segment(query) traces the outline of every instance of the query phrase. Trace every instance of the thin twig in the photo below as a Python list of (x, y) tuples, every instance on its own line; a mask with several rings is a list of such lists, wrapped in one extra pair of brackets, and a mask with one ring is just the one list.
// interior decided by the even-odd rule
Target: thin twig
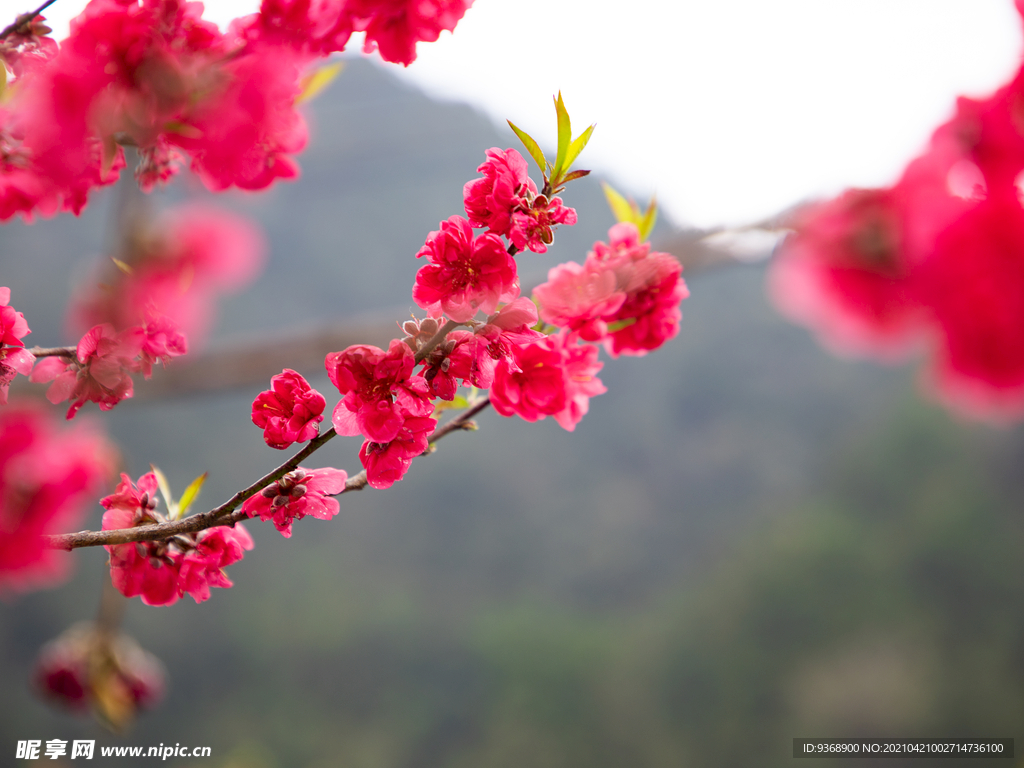
[(416, 353), (414, 359), (417, 364), (427, 357), (434, 348), (445, 339), (448, 333), (461, 325), (461, 323), (451, 320), (447, 320), (434, 336), (425, 343)]
[(236, 493), (226, 502), (207, 512), (160, 524), (104, 531), (82, 531), (78, 533), (44, 536), (44, 544), (51, 548), (70, 550), (75, 548), (164, 539), (180, 534), (198, 532), (217, 525), (232, 525), (246, 516), (236, 517), (228, 521), (228, 516), (247, 499), (298, 467), (300, 463), (337, 434), (332, 428), (311, 441), (290, 459), (248, 487)]
[(483, 398), (458, 416), (435, 430), (427, 441), (431, 445), (453, 431), (463, 430), (464, 431), (472, 431), (476, 425), (470, 420), (490, 404), (490, 398)]
[(49, 348), (41, 347), (33, 347), (26, 350), (36, 358), (51, 356), (69, 357), (74, 358), (77, 354), (77, 350), (75, 346), (68, 346), (66, 347), (53, 347)]
[[(75, 533), (43, 536), (45, 547), (70, 551), (77, 548), (166, 539), (180, 534), (195, 533), (216, 526), (231, 526), (248, 518), (248, 514), (239, 508), (244, 501), (297, 467), (304, 460), (337, 434), (332, 428), (313, 440), (287, 461), (245, 489), (236, 493), (226, 502), (207, 512), (164, 523), (124, 529), (96, 531), (83, 531)], [(469, 420), (489, 404), (490, 400), (485, 397), (454, 419), (434, 431), (427, 441), (432, 444), (452, 432), (472, 430)], [(342, 493), (361, 490), (367, 485), (367, 474), (363, 471), (347, 480)]]
[(57, 0), (47, 0), (33, 11), (19, 15), (14, 22), (9, 25), (0, 32), (0, 39), (4, 39), (10, 34), (18, 30), (28, 24), (38, 16), (47, 8)]

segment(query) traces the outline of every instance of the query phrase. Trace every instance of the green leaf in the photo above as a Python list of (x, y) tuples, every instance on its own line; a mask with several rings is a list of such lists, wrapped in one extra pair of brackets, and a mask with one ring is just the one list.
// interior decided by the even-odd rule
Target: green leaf
[(344, 62), (339, 62), (323, 65), (301, 79), (300, 83), (301, 89), (300, 93), (295, 100), (295, 105), (312, 99), (325, 89), (340, 73), (344, 66)]
[(538, 166), (543, 174), (548, 164), (544, 155), (536, 141), (524, 131), (520, 129), (509, 120), (508, 124), (522, 142), (527, 150)]
[(636, 212), (635, 204), (631, 205), (629, 201), (606, 182), (602, 182), (602, 186), (604, 190), (606, 197), (613, 214), (619, 222), (635, 222), (634, 219)]
[[(564, 171), (568, 171), (571, 167), (573, 163), (588, 143), (596, 125), (592, 124), (576, 139), (569, 146), (565, 162)], [(569, 180), (566, 177), (563, 181)]]
[(167, 507), (169, 515), (176, 518), (177, 506), (173, 499), (168, 481), (162, 472), (156, 466), (151, 464), (150, 467), (157, 480), (159, 489)]
[(178, 517), (182, 517), (186, 515), (191, 505), (198, 496), (200, 491), (208, 476), (208, 472), (205, 472), (196, 478), (185, 490), (179, 502)]
[(560, 92), (555, 100), (555, 105), (558, 129), (557, 153), (552, 174), (552, 183), (557, 185), (557, 181), (562, 173), (567, 167), (566, 159), (571, 141), (571, 123)]
[(639, 237), (641, 242), (647, 241), (655, 225), (657, 217), (657, 206), (656, 197), (652, 197), (650, 204), (638, 224)]

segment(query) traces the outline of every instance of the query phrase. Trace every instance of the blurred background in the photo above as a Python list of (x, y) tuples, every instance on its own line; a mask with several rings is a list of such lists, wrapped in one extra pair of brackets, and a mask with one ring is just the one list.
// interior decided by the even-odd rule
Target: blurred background
[[(168, 609), (129, 603), (124, 628), (166, 664), (170, 683), (165, 701), (123, 737), (45, 707), (30, 691), (30, 672), (38, 648), (73, 622), (94, 617), (106, 571), (103, 550), (79, 551), (73, 582), (0, 604), (0, 745), (23, 739), (93, 739), (106, 744), (212, 746), (213, 757), (193, 763), (227, 768), (352, 767), (788, 766), (794, 736), (997, 736), (1024, 739), (1024, 474), (1024, 431), (962, 424), (919, 397), (914, 370), (833, 359), (766, 305), (761, 263), (686, 272), (691, 291), (679, 337), (649, 357), (608, 362), (601, 376), (608, 388), (572, 435), (549, 420), (533, 425), (485, 412), (479, 433), (451, 436), (390, 491), (346, 495), (334, 521), (302, 520), (287, 541), (268, 524), (249, 524), (257, 548), (228, 571), (236, 586), (197, 606), (187, 599)], [(223, 303), (210, 353), (260, 342), (275, 350), (322, 327), (367, 329), (366, 340), (410, 314), (416, 251), (439, 221), (461, 210), (461, 190), (490, 146), (515, 147), (513, 136), (469, 105), (433, 99), (385, 68), (357, 58), (310, 108), (314, 140), (302, 158), (303, 180), (256, 196), (222, 195), (215, 202), (255, 217), (267, 232), (272, 258), (255, 286)], [(281, 461), (247, 420), (262, 383), (208, 394), (141, 395), (103, 416), (133, 478), (158, 463), (177, 489), (209, 470), (200, 505), (209, 508)], [(73, 285), (108, 244), (118, 191), (98, 195), (82, 217), (0, 227), (0, 274), (33, 328), (30, 344), (70, 343), (60, 314)], [(565, 201), (579, 211), (580, 225), (559, 230), (550, 253), (519, 258), (523, 287), (535, 285), (559, 262), (581, 258), (613, 222), (595, 179), (572, 184)], [(358, 469), (357, 438), (337, 438), (316, 455), (316, 464)], [(157, 205), (210, 196), (185, 178), (157, 197)], [(298, 367), (327, 397), (333, 389), (317, 362)], [(664, 216), (654, 238), (675, 239), (686, 229)], [(579, 129), (593, 118), (566, 99)], [(642, 195), (648, 191), (604, 173), (613, 184)], [(99, 527), (98, 504), (87, 525)]]

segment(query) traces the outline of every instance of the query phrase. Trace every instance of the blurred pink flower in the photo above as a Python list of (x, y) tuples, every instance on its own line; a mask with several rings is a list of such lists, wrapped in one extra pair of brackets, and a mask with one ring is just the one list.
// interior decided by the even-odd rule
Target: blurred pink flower
[(191, 130), (172, 135), (168, 140), (184, 150), (191, 157), (191, 168), (212, 191), (220, 191), (233, 186), (249, 190), (262, 190), (278, 179), (293, 179), (299, 176), (299, 168), (293, 157), (304, 149), (308, 138), (306, 121), (295, 108), (295, 101), (301, 92), (300, 78), (309, 59), (286, 48), (262, 45), (222, 64), (223, 85), (209, 98), (200, 100), (191, 111), (189, 121)]
[(61, 357), (47, 357), (37, 364), (29, 379), (36, 383), (53, 382), (47, 391), (47, 399), (54, 404), (67, 400), (71, 401), (66, 418), (71, 420), (86, 401), (96, 402), (102, 410), (110, 410), (122, 400), (133, 396), (133, 383), (130, 374), (138, 367), (135, 359), (141, 352), (144, 341), (142, 329), (137, 327), (117, 334), (110, 324), (101, 324), (92, 329), (78, 342), (75, 360), (68, 361)]
[(416, 42), (435, 42), (443, 30), (453, 31), (473, 0), (347, 0), (344, 11), (351, 16), (353, 30), (366, 32), (364, 50), (367, 54), (378, 48), (382, 59), (407, 66), (416, 59)]
[(114, 457), (113, 447), (88, 423), (71, 430), (58, 430), (48, 412), (34, 405), (12, 403), (0, 410), (0, 591), (29, 589), (52, 584), (64, 576), (70, 564), (71, 555), (44, 547), (42, 535), (60, 533), (79, 526), (89, 500), (111, 474)]
[(111, 323), (117, 331), (142, 326), (146, 335), (146, 358), (150, 369), (153, 361), (183, 354), (188, 346), (200, 347), (215, 320), (216, 300), (220, 294), (236, 292), (254, 280), (264, 266), (266, 246), (261, 231), (247, 218), (209, 206), (187, 205), (167, 211), (153, 227), (134, 233), (130, 252), (121, 256), (125, 267), (116, 269), (104, 263), (108, 272), (97, 274), (72, 302), (69, 324), (77, 331), (102, 323)]
[(1024, 412), (1024, 209), (1015, 193), (989, 197), (948, 227), (936, 240), (934, 256), (921, 268), (920, 292), (938, 326), (939, 342), (932, 380), (940, 396), (956, 408), (982, 416), (1021, 416)]
[[(129, 636), (103, 629), (92, 623), (84, 622), (73, 626), (43, 647), (37, 659), (33, 676), (35, 687), (47, 701), (74, 711), (82, 711), (95, 706), (107, 721), (116, 726), (123, 726), (135, 710), (150, 707), (163, 696), (165, 675), (160, 661), (144, 650)], [(112, 722), (119, 717), (122, 722)]]

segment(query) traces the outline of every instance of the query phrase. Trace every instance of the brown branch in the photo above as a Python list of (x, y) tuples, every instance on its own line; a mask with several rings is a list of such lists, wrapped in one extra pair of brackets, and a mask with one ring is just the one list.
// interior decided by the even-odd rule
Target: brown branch
[(434, 348), (443, 341), (447, 334), (462, 324), (453, 320), (447, 320), (434, 336), (425, 343), (416, 353), (414, 359), (417, 364), (427, 357)]
[[(96, 531), (83, 531), (75, 533), (43, 536), (45, 547), (70, 551), (77, 548), (166, 539), (181, 534), (195, 533), (216, 526), (232, 526), (249, 516), (238, 507), (246, 500), (299, 466), (299, 464), (337, 434), (332, 428), (313, 440), (287, 461), (245, 489), (235, 494), (226, 502), (207, 512), (164, 523), (124, 529)], [(476, 428), (469, 420), (489, 404), (489, 399), (485, 398), (435, 431), (427, 440), (430, 445), (454, 431), (470, 431)], [(348, 479), (342, 493), (361, 490), (367, 485), (367, 474), (363, 471)]]
[(75, 346), (68, 346), (66, 347), (33, 347), (26, 350), (36, 358), (43, 357), (52, 356), (69, 357), (74, 358), (77, 354), (77, 350)]
[(490, 399), (486, 397), (473, 405), (457, 417), (436, 429), (432, 434), (428, 440), (428, 444), (432, 444), (454, 431), (473, 431), (477, 428), (475, 423), (470, 420), (490, 404)]
[(228, 516), (247, 499), (298, 467), (300, 463), (337, 434), (332, 428), (311, 441), (290, 459), (245, 489), (236, 493), (226, 502), (207, 512), (164, 523), (131, 528), (101, 531), (82, 531), (77, 533), (43, 536), (46, 547), (67, 550), (82, 547), (107, 545), (164, 539), (180, 534), (195, 533), (217, 525), (232, 525), (246, 516), (233, 516), (229, 523)]
[(46, 9), (57, 0), (48, 0), (33, 11), (19, 15), (14, 22), (9, 25), (0, 32), (0, 39), (3, 39), (13, 32), (18, 31), (30, 23)]

